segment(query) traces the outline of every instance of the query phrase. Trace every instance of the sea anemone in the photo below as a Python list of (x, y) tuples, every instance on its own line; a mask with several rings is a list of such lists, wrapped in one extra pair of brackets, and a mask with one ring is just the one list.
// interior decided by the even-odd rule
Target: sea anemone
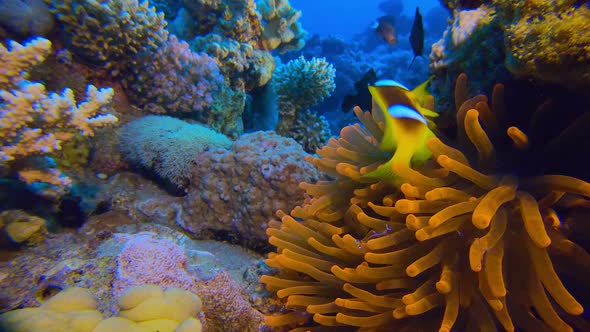
[[(343, 128), (340, 139), (333, 139), (317, 152), (319, 157), (306, 158), (328, 176), (330, 180), (300, 184), (307, 194), (304, 204), (293, 209), (289, 215), (279, 210), (280, 221), (270, 221), (267, 233), (271, 244), (278, 249), (267, 258), (267, 265), (278, 269), (278, 274), (262, 276), (261, 281), (280, 298), (286, 299), (284, 312), (266, 317), (266, 324), (273, 327), (286, 326), (295, 331), (351, 330), (366, 331), (446, 331), (476, 327), (488, 330), (506, 329), (573, 331), (572, 325), (582, 330), (589, 328), (579, 317), (584, 308), (566, 289), (555, 270), (564, 260), (576, 269), (590, 264), (590, 254), (563, 235), (557, 211), (563, 205), (582, 205), (590, 195), (590, 184), (580, 179), (563, 175), (522, 176), (507, 172), (496, 148), (503, 137), (503, 85), (496, 85), (489, 105), (486, 95), (467, 98), (467, 76), (460, 75), (455, 91), (457, 134), (452, 143), (444, 143), (442, 138), (434, 137), (425, 142), (434, 157), (423, 165), (405, 166), (395, 163), (392, 170), (407, 181), (399, 187), (385, 181), (369, 181), (362, 177), (389, 159), (377, 148), (382, 135), (382, 121), (372, 114), (356, 108), (355, 113), (362, 123)], [(516, 127), (508, 127), (506, 132), (514, 148), (526, 155), (530, 143), (526, 134)]]

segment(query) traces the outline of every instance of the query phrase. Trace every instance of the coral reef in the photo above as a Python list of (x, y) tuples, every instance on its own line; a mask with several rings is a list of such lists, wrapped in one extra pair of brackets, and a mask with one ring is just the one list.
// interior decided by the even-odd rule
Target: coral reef
[(166, 23), (163, 13), (157, 13), (154, 8), (149, 5), (149, 1), (125, 0), (101, 0), (97, 1), (81, 0), (64, 1), (48, 0), (51, 11), (55, 13), (57, 20), (62, 23), (72, 46), (72, 51), (86, 60), (105, 67), (114, 77), (136, 64), (136, 56), (141, 52), (154, 52), (167, 38)]
[[(155, 234), (146, 232), (144, 233), (139, 233), (129, 236), (117, 258), (117, 273), (112, 286), (114, 295), (117, 297), (130, 288), (146, 284), (156, 284), (165, 289), (173, 287), (188, 290), (192, 289), (195, 285), (197, 281), (196, 277), (189, 274), (186, 270), (188, 260), (182, 247), (169, 240), (153, 238)], [(119, 235), (119, 240), (125, 239), (125, 236)]]
[(275, 60), (269, 52), (256, 49), (251, 44), (243, 43), (230, 39), (225, 38), (217, 34), (211, 34), (201, 37), (197, 37), (190, 42), (191, 48), (199, 52), (204, 52), (217, 60), (220, 69), (224, 77), (229, 81), (232, 88), (247, 92), (257, 87), (263, 86), (271, 79), (275, 66)]
[(286, 136), (292, 137), (294, 140), (301, 144), (304, 150), (309, 153), (313, 153), (327, 142), (331, 136), (330, 125), (323, 115), (319, 115), (309, 110), (305, 110), (298, 113), (296, 118), (286, 134)]
[[(109, 195), (119, 196), (112, 201), (113, 207), (112, 211), (94, 215), (78, 230), (51, 234), (33, 246), (21, 246), (15, 257), (9, 257), (0, 269), (0, 312), (27, 307), (37, 307), (58, 291), (76, 286), (86, 288), (96, 297), (97, 303), (96, 309), (107, 317), (116, 316), (120, 308), (112, 288), (104, 285), (131, 286), (139, 281), (149, 279), (163, 289), (189, 285), (184, 280), (191, 278), (196, 282), (188, 290), (198, 295), (203, 301), (203, 310), (208, 316), (204, 325), (217, 331), (246, 331), (242, 328), (247, 324), (257, 331), (263, 316), (249, 304), (259, 296), (246, 287), (245, 272), (262, 261), (260, 255), (228, 243), (213, 241), (194, 241), (176, 229), (175, 213), (169, 214), (164, 210), (175, 204), (174, 197), (168, 196), (148, 181), (138, 176), (125, 173), (112, 177), (112, 185), (106, 186), (98, 196)], [(153, 216), (148, 218), (137, 210), (137, 206), (148, 196), (152, 198), (154, 205), (160, 205), (160, 210), (143, 204), (143, 212), (154, 210)], [(150, 251), (131, 252), (147, 247)], [(111, 329), (111, 331), (129, 331), (125, 329)], [(128, 261), (131, 257), (139, 260)], [(65, 328), (58, 331), (70, 331)]]
[(205, 53), (198, 54), (190, 50), (188, 43), (179, 40), (173, 35), (154, 53), (144, 54), (138, 66), (131, 69), (132, 73), (126, 80), (127, 91), (132, 99), (147, 112), (188, 117), (205, 124), (212, 129), (227, 133), (239, 134), (242, 130), (240, 106), (239, 101), (233, 106), (230, 92), (224, 91), (230, 89), (220, 72), (217, 62)]
[(261, 331), (264, 318), (261, 313), (251, 308), (251, 304), (248, 302), (243, 288), (236, 284), (226, 272), (220, 272), (214, 277), (197, 286), (196, 291), (206, 304), (203, 309), (206, 321), (207, 331), (216, 332), (223, 332), (228, 331), (228, 326), (234, 331)]
[(0, 44), (0, 64), (4, 71), (0, 76), (0, 165), (4, 173), (18, 173), (20, 179), (28, 183), (41, 182), (52, 184), (60, 188), (65, 188), (71, 183), (70, 179), (62, 174), (58, 169), (35, 165), (40, 163), (32, 159), (37, 156), (51, 156), (62, 148), (62, 143), (73, 139), (74, 135), (93, 136), (96, 128), (114, 124), (118, 119), (108, 113), (113, 92), (110, 88), (98, 89), (92, 85), (87, 86), (87, 101), (77, 104), (72, 90), (66, 88), (61, 94), (53, 93), (48, 94), (44, 84), (28, 81), (25, 74), (44, 59), (51, 49), (51, 42), (42, 38), (37, 38), (24, 45), (19, 44), (13, 41), (9, 43), (10, 50)]
[(259, 44), (263, 49), (270, 50), (278, 49), (281, 54), (289, 51), (299, 51), (305, 44), (305, 38), (307, 34), (298, 21), (301, 15), (301, 11), (296, 10), (292, 8), (288, 0), (259, 0), (256, 4), (259, 11), (262, 17), (264, 24), (262, 28), (262, 34), (260, 38)]
[(506, 67), (517, 76), (532, 77), (549, 82), (555, 82), (571, 86), (580, 85), (586, 87), (590, 86), (590, 50), (588, 46), (590, 42), (590, 9), (587, 3), (583, 5), (577, 5), (577, 1), (572, 0), (560, 1), (555, 3), (538, 1), (530, 2), (517, 2), (501, 0), (495, 0), (491, 2), (498, 8), (498, 13), (505, 27), (505, 36), (507, 47)]
[(231, 140), (225, 136), (214, 131), (202, 125), (189, 123), (178, 119), (166, 116), (148, 115), (132, 121), (123, 126), (120, 131), (120, 148), (126, 158), (133, 163), (152, 170), (162, 178), (169, 181), (180, 189), (185, 189), (188, 185), (192, 172), (194, 160), (202, 153), (210, 149), (229, 148), (231, 144)]
[(217, 34), (229, 39), (242, 43), (248, 43), (255, 46), (261, 33), (261, 20), (256, 8), (254, 0), (231, 0), (227, 1), (211, 0), (183, 0), (183, 4), (192, 18), (192, 22), (188, 23), (194, 25), (193, 31), (199, 36), (205, 36), (209, 34)]
[(168, 289), (164, 291), (156, 285), (144, 285), (132, 288), (122, 294), (119, 300), (120, 311), (117, 317), (111, 317), (103, 320), (102, 314), (97, 310), (97, 301), (89, 290), (78, 287), (73, 287), (60, 292), (41, 304), (40, 308), (28, 308), (11, 311), (0, 316), (0, 326), (3, 331), (10, 332), (24, 331), (35, 332), (46, 331), (50, 332), (67, 331), (90, 332), (124, 331), (142, 332), (155, 331), (200, 332), (203, 328), (200, 320), (196, 318), (200, 312), (202, 304), (200, 298), (191, 292), (181, 289)]
[(313, 152), (317, 146), (308, 142), (317, 142), (321, 145), (326, 142), (330, 134), (325, 132), (328, 127), (325, 122), (311, 127), (303, 125), (313, 121), (321, 119), (309, 111), (310, 107), (320, 102), (330, 95), (335, 89), (334, 79), (335, 71), (332, 65), (323, 58), (314, 58), (308, 61), (302, 56), (297, 59), (281, 65), (275, 71), (272, 82), (273, 87), (277, 95), (279, 112), (279, 119), (276, 129), (277, 133), (288, 137), (309, 138), (309, 139), (297, 141), (306, 147), (306, 151)]
[(191, 233), (201, 237), (205, 236), (240, 242), (251, 248), (264, 249), (266, 236), (264, 232), (268, 221), (277, 209), (290, 209), (299, 203), (296, 198), (304, 192), (296, 185), (302, 181), (311, 182), (317, 180), (317, 172), (309, 165), (301, 163), (302, 158), (306, 155), (301, 146), (291, 139), (281, 137), (271, 132), (257, 132), (243, 135), (233, 145), (230, 150), (219, 150), (202, 153), (196, 156), (190, 188), (183, 204), (183, 228)]
[[(389, 158), (379, 153), (378, 145), (383, 135), (380, 118), (356, 108), (355, 112), (363, 124), (345, 127), (339, 139), (331, 139), (328, 145), (318, 151), (319, 157), (305, 158), (333, 179), (311, 184), (301, 183), (308, 195), (304, 204), (293, 209), (289, 214), (279, 211), (280, 221), (270, 221), (268, 230), (269, 242), (279, 249), (268, 256), (267, 265), (279, 269), (279, 274), (263, 276), (260, 280), (286, 302), (286, 312), (265, 317), (269, 326), (296, 326), (303, 323), (317, 330), (353, 327), (382, 331), (400, 330), (419, 331), (483, 328), (494, 331), (499, 326), (507, 331), (545, 329), (560, 331), (587, 330), (588, 323), (576, 317), (583, 312), (582, 306), (568, 291), (556, 271), (575, 273), (590, 263), (590, 255), (563, 235), (556, 211), (564, 208), (562, 199), (568, 198), (587, 204), (590, 196), (590, 184), (574, 177), (562, 175), (517, 175), (506, 169), (504, 142), (508, 141), (510, 148), (526, 159), (532, 143), (524, 132), (503, 122), (507, 110), (504, 106), (502, 85), (496, 85), (490, 104), (483, 94), (468, 99), (466, 75), (457, 79), (455, 98), (458, 128), (455, 143), (445, 143), (438, 137), (430, 138), (425, 144), (434, 157), (421, 167), (414, 169), (393, 163), (392, 170), (408, 181), (399, 187), (385, 181), (362, 178)], [(532, 120), (530, 131), (539, 124)]]

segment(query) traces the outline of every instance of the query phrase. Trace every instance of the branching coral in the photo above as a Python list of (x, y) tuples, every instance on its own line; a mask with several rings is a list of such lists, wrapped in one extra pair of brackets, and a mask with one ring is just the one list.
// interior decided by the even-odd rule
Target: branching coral
[(104, 114), (109, 108), (113, 93), (112, 88), (98, 89), (90, 84), (87, 89), (87, 101), (76, 105), (73, 90), (65, 89), (61, 94), (53, 93), (48, 94), (43, 84), (26, 80), (26, 72), (45, 59), (51, 48), (51, 44), (47, 39), (38, 38), (23, 46), (15, 42), (10, 42), (10, 51), (0, 44), (0, 64), (4, 71), (0, 76), (0, 166), (5, 173), (17, 172), (22, 180), (28, 183), (37, 182), (45, 182), (61, 187), (69, 185), (71, 181), (56, 169), (34, 169), (28, 164), (33, 156), (50, 156), (60, 149), (63, 142), (71, 140), (76, 134), (92, 137), (95, 128), (115, 123), (117, 118), (109, 114)]
[[(309, 137), (314, 136), (316, 140), (322, 144), (326, 141), (324, 133), (326, 126), (320, 124), (319, 128), (303, 126), (300, 125), (314, 118), (308, 108), (320, 102), (334, 91), (335, 87), (334, 81), (335, 77), (335, 71), (332, 65), (323, 58), (314, 58), (309, 61), (301, 57), (278, 67), (274, 74), (272, 83), (278, 97), (279, 119), (276, 130), (279, 134), (292, 137)], [(304, 141), (298, 140), (302, 144), (306, 145)]]
[(63, 25), (71, 40), (73, 51), (87, 60), (101, 65), (110, 70), (113, 75), (117, 75), (132, 65), (136, 55), (142, 51), (152, 51), (159, 47), (167, 38), (166, 23), (163, 13), (156, 13), (155, 9), (149, 6), (149, 0), (101, 0), (97, 1), (81, 0), (58, 1), (54, 0), (46, 0), (50, 5), (50, 9), (55, 13), (57, 18)]
[[(518, 177), (501, 171), (497, 143), (503, 129), (503, 86), (496, 85), (490, 105), (483, 94), (468, 100), (466, 78), (463, 74), (457, 81), (456, 96), (458, 131), (456, 141), (459, 150), (434, 137), (425, 142), (434, 158), (416, 170), (395, 163), (392, 170), (408, 181), (398, 188), (382, 181), (363, 182), (363, 176), (387, 160), (377, 148), (382, 135), (381, 120), (356, 108), (355, 113), (363, 124), (345, 127), (339, 139), (333, 139), (318, 152), (319, 158), (306, 158), (333, 179), (314, 184), (302, 183), (308, 195), (305, 203), (288, 213), (278, 212), (281, 221), (272, 221), (267, 231), (270, 243), (279, 249), (270, 255), (267, 264), (280, 270), (277, 276), (262, 276), (261, 281), (280, 298), (286, 299), (287, 312), (265, 318), (269, 326), (293, 326), (304, 324), (316, 327), (292, 329), (296, 331), (358, 327), (360, 331), (402, 331), (467, 329), (478, 327), (495, 331), (498, 324), (505, 329), (573, 331), (571, 324), (582, 330), (588, 327), (574, 316), (582, 314), (583, 308), (565, 288), (556, 271), (559, 262), (565, 259), (577, 266), (590, 262), (590, 255), (562, 235), (556, 211), (566, 196), (585, 201), (590, 195), (590, 184), (572, 177), (561, 175)], [(515, 126), (505, 130), (515, 148), (525, 155), (530, 143), (526, 134)]]

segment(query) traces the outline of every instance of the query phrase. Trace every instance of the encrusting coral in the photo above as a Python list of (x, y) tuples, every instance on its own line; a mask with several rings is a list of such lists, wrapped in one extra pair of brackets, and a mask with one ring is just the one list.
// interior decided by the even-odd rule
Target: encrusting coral
[(148, 0), (139, 1), (135, 0), (101, 0), (97, 1), (81, 0), (58, 1), (54, 0), (46, 0), (58, 21), (62, 23), (71, 41), (72, 51), (89, 61), (101, 65), (116, 76), (133, 64), (137, 55), (143, 51), (155, 51), (167, 38), (168, 34), (165, 28), (167, 24), (162, 13), (157, 13), (154, 8), (150, 6)]
[[(387, 182), (362, 177), (389, 159), (377, 148), (384, 132), (378, 112), (370, 113), (356, 108), (355, 113), (362, 123), (343, 128), (339, 139), (331, 139), (328, 144), (317, 152), (319, 156), (305, 158), (331, 179), (312, 184), (301, 183), (307, 194), (305, 203), (293, 209), (289, 215), (279, 210), (280, 221), (270, 221), (267, 233), (271, 244), (277, 247), (277, 252), (270, 254), (266, 264), (279, 270), (278, 274), (262, 276), (261, 281), (280, 298), (286, 299), (286, 312), (265, 317), (267, 325), (292, 327), (292, 331), (322, 331), (357, 328), (361, 331), (440, 331), (481, 329), (494, 331), (500, 326), (504, 329), (571, 331), (588, 329), (587, 323), (578, 318), (584, 309), (564, 286), (555, 270), (565, 261), (578, 268), (590, 261), (588, 253), (562, 235), (557, 210), (566, 199), (587, 203), (590, 196), (590, 183), (565, 175), (517, 176), (500, 169), (499, 150), (504, 122), (503, 86), (497, 84), (489, 104), (486, 96), (480, 95), (468, 99), (466, 75), (458, 77), (455, 93), (457, 127), (456, 149), (436, 137), (426, 140), (426, 146), (433, 154), (432, 160), (412, 168), (393, 163), (392, 170), (407, 181), (399, 187)], [(526, 134), (515, 126), (507, 127), (506, 132), (514, 148), (525, 155), (530, 143)]]
[(505, 27), (505, 37), (508, 54), (506, 61), (506, 65), (510, 71), (518, 75), (535, 77), (545, 81), (563, 83), (570, 85), (581, 84), (586, 87), (590, 85), (590, 10), (587, 2), (581, 5), (579, 1), (571, 0), (555, 1), (519, 1), (493, 0), (492, 2), (497, 8)]
[(304, 38), (307, 34), (298, 21), (301, 16), (301, 12), (292, 8), (288, 0), (259, 0), (256, 4), (264, 23), (259, 43), (262, 48), (268, 50), (278, 49), (280, 53), (285, 53), (289, 51), (296, 51), (301, 49), (305, 44)]
[(98, 89), (92, 85), (87, 86), (87, 101), (77, 104), (72, 89), (66, 89), (60, 94), (47, 92), (43, 84), (26, 80), (27, 72), (46, 58), (51, 48), (51, 41), (41, 38), (37, 38), (24, 45), (11, 41), (8, 49), (0, 43), (0, 67), (4, 70), (0, 76), (0, 167), (4, 173), (18, 173), (20, 179), (28, 183), (37, 182), (45, 182), (61, 187), (67, 187), (72, 181), (55, 168), (39, 167), (31, 160), (34, 156), (51, 156), (60, 149), (63, 142), (70, 141), (76, 135), (93, 136), (96, 128), (117, 123), (117, 117), (106, 113), (110, 108), (113, 92), (110, 88)]

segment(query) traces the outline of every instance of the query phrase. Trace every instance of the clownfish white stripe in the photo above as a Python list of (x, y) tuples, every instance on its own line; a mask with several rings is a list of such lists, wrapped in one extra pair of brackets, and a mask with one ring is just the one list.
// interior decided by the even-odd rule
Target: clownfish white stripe
[(427, 122), (423, 115), (416, 110), (412, 108), (405, 105), (396, 104), (389, 107), (388, 112), (391, 116), (398, 119), (401, 118), (411, 119), (419, 121), (427, 125)]
[(384, 80), (380, 80), (374, 83), (373, 86), (380, 87), (387, 87), (385, 86), (394, 87), (399, 87), (401, 88), (409, 91), (409, 89), (402, 84), (398, 82), (393, 80), (386, 79)]

